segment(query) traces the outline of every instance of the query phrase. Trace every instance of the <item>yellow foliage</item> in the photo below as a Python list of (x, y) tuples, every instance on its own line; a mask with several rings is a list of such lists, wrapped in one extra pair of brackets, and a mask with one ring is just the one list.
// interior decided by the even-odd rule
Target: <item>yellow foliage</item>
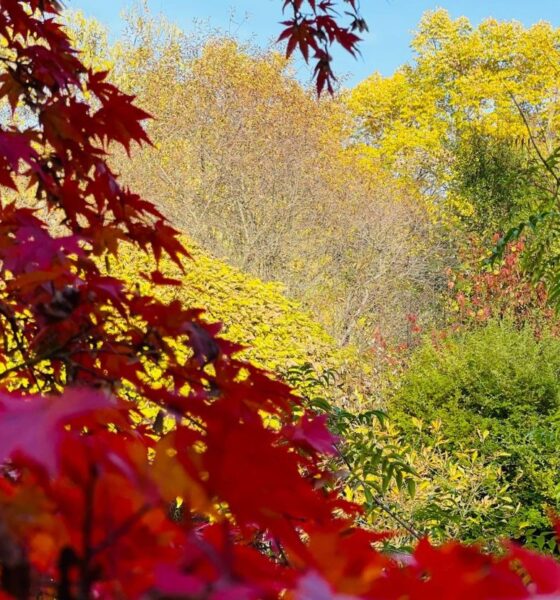
[(107, 32), (105, 27), (95, 20), (86, 18), (82, 11), (78, 11), (65, 12), (65, 20), (68, 26), (68, 30), (74, 45), (76, 44), (78, 31), (79, 35), (80, 58), (83, 62), (85, 66), (91, 68), (95, 71), (106, 71), (111, 69), (114, 63), (109, 56), (109, 46)]
[[(292, 64), (276, 51), (256, 49), (212, 32), (184, 32), (141, 9), (130, 12), (124, 37), (108, 51), (114, 67), (110, 75), (123, 89), (135, 95), (140, 106), (157, 117), (147, 125), (155, 146), (135, 150), (131, 160), (123, 154), (112, 157), (112, 163), (128, 185), (150, 199), (203, 250), (264, 281), (283, 281), (287, 294), (307, 307), (339, 343), (370, 347), (373, 332), (380, 329), (389, 338), (407, 336), (406, 315), (414, 305), (419, 313), (430, 313), (435, 302), (433, 292), (437, 259), (429, 242), (431, 225), (414, 187), (391, 177), (378, 164), (374, 167), (349, 142), (354, 132), (352, 116), (338, 97), (318, 100), (313, 90), (305, 89), (294, 76)], [(85, 24), (76, 23), (81, 48), (93, 41)]]
[(531, 126), (542, 133), (542, 141), (552, 149), (552, 141), (558, 131), (560, 112), (559, 64), (560, 60), (560, 30), (543, 21), (527, 29), (519, 22), (502, 22), (489, 18), (475, 28), (464, 16), (454, 21), (443, 8), (425, 13), (411, 43), (416, 55), (414, 63), (401, 67), (393, 76), (385, 77), (375, 74), (356, 87), (347, 97), (347, 104), (360, 126), (362, 141), (358, 149), (366, 159), (382, 162), (398, 175), (420, 182), (423, 190), (434, 200), (437, 217), (446, 218), (445, 211), (465, 216), (472, 214), (472, 208), (460, 197), (449, 195), (441, 210), (440, 191), (446, 187), (453, 161), (449, 148), (451, 143), (469, 132), (515, 141), (527, 139), (527, 130), (513, 99), (530, 115)]
[[(181, 274), (178, 267), (166, 260), (161, 267), (169, 276), (180, 279), (183, 284), (179, 287), (161, 286), (151, 291), (159, 297), (169, 300), (177, 296), (186, 307), (205, 308), (206, 320), (223, 323), (222, 337), (246, 346), (243, 356), (256, 365), (275, 372), (308, 363), (313, 365), (317, 370), (341, 368), (346, 361), (354, 358), (353, 351), (349, 349), (342, 351), (320, 325), (293, 300), (288, 299), (283, 293), (283, 285), (276, 283), (266, 283), (245, 274), (219, 260), (211, 258), (188, 243), (193, 259), (185, 262), (185, 273)], [(120, 276), (132, 283), (141, 281), (139, 276), (140, 272), (150, 273), (155, 267), (150, 257), (122, 245), (119, 262), (110, 266), (111, 273)], [(143, 282), (144, 292), (149, 287), (147, 282)]]

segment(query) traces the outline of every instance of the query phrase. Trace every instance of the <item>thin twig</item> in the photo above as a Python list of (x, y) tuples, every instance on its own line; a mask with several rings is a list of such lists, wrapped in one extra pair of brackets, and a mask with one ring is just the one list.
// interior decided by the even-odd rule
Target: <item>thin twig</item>
[(526, 115), (517, 101), (513, 93), (510, 91), (508, 92), (522, 119), (529, 135), (529, 139), (541, 163), (553, 178), (556, 184), (556, 190), (553, 195), (556, 197), (560, 188), (560, 177), (550, 165), (543, 155), (535, 139), (531, 128), (528, 122)]
[(125, 520), (120, 526), (115, 529), (98, 545), (91, 549), (90, 556), (92, 557), (102, 552), (114, 544), (118, 539), (124, 535), (152, 508), (147, 502), (137, 511)]

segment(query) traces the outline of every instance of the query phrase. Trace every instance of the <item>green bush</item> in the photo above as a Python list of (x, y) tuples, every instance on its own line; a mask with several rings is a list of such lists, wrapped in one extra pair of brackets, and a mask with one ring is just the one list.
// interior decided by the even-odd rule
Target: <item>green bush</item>
[[(427, 339), (412, 355), (409, 366), (392, 395), (389, 413), (402, 432), (403, 440), (418, 449), (435, 446), (449, 454), (451, 460), (466, 452), (476, 452), (481, 468), (493, 463), (499, 475), (490, 487), (485, 486), (478, 500), (494, 496), (494, 500), (508, 490), (505, 502), (512, 507), (510, 519), (497, 521), (495, 536), (508, 536), (534, 546), (551, 549), (547, 509), (560, 509), (560, 455), (558, 451), (560, 435), (560, 339), (544, 333), (538, 340), (529, 328), (519, 330), (505, 322), (491, 322), (484, 327), (450, 336), (439, 344)], [(475, 518), (459, 523), (459, 535), (470, 541), (478, 538), (481, 529)], [(417, 505), (413, 516), (420, 519), (429, 511), (433, 520), (434, 510)], [(437, 437), (432, 425), (438, 422)], [(473, 498), (464, 498), (464, 503), (472, 502)]]

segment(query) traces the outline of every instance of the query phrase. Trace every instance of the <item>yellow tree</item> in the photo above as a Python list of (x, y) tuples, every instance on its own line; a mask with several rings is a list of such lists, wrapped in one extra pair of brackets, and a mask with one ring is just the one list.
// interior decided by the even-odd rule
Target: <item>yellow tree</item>
[(387, 78), (375, 74), (351, 91), (347, 101), (361, 129), (360, 154), (369, 162), (382, 162), (397, 174), (418, 182), (439, 218), (449, 216), (441, 213), (441, 207), (461, 217), (469, 216), (478, 208), (472, 198), (457, 192), (452, 184), (456, 173), (456, 157), (465, 149), (464, 144), (479, 143), (484, 151), (494, 147), (493, 161), (499, 159), (504, 146), (514, 147), (529, 136), (519, 109), (523, 111), (534, 134), (545, 149), (552, 150), (558, 133), (560, 97), (559, 77), (560, 51), (560, 31), (543, 22), (528, 28), (517, 22), (500, 22), (489, 18), (475, 28), (465, 17), (453, 20), (444, 9), (424, 14), (412, 41), (415, 60)]
[[(317, 100), (315, 90), (304, 89), (294, 76), (292, 64), (277, 52), (246, 47), (230, 38), (203, 31), (188, 34), (140, 9), (129, 14), (127, 34), (106, 54), (114, 65), (113, 74), (120, 86), (137, 95), (141, 106), (158, 117), (149, 127), (156, 147), (138, 152), (132, 160), (116, 159), (125, 180), (157, 202), (176, 225), (185, 229), (204, 250), (264, 280), (282, 281), (290, 295), (304, 302), (340, 342), (370, 346), (375, 328), (403, 340), (408, 331), (407, 312), (431, 313), (434, 305), (438, 262), (431, 241), (431, 226), (423, 209), (411, 201), (409, 190), (379, 170), (364, 169), (348, 142), (353, 132), (351, 116), (338, 97)], [(81, 46), (104, 47), (103, 32), (95, 25), (73, 18)]]

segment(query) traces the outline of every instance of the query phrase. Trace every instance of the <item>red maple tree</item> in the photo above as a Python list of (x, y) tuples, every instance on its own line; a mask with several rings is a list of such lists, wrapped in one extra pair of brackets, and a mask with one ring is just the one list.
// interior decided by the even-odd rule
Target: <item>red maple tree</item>
[[(111, 144), (150, 143), (141, 123), (149, 116), (133, 104), (133, 100), (107, 81), (107, 74), (86, 70), (57, 18), (61, 6), (54, 0), (0, 0), (1, 121), (0, 134), (0, 591), (1, 598), (53, 597), (63, 600), (98, 598), (194, 598), (218, 600), (284, 598), (315, 600), (359, 598), (539, 598), (560, 593), (560, 566), (512, 545), (500, 558), (452, 543), (437, 549), (424, 540), (404, 564), (372, 548), (379, 535), (353, 525), (359, 509), (340, 498), (321, 459), (335, 444), (322, 420), (306, 412), (286, 385), (237, 357), (239, 347), (218, 337), (219, 326), (205, 323), (201, 312), (141, 294), (99, 268), (102, 257), (118, 255), (119, 244), (132, 244), (160, 259), (165, 253), (179, 264), (187, 254), (177, 235), (155, 206), (122, 186), (106, 161)], [(147, 423), (139, 408), (144, 401), (157, 405), (175, 424), (165, 432), (160, 417)], [(158, 270), (145, 276), (157, 283), (173, 284)], [(169, 511), (176, 498), (182, 498), (181, 510)], [(328, 2), (317, 4), (318, 10), (331, 9)]]

